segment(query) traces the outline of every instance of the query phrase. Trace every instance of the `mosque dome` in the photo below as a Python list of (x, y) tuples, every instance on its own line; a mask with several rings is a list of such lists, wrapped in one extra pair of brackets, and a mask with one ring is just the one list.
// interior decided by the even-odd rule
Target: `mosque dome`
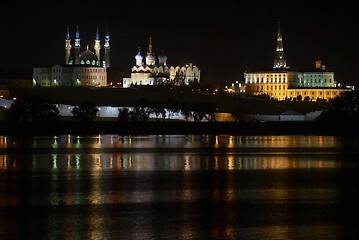
[(98, 59), (94, 52), (91, 51), (87, 49), (87, 50), (81, 53), (80, 56), (80, 61), (86, 63), (89, 61), (91, 64), (93, 61), (97, 62), (98, 60)]

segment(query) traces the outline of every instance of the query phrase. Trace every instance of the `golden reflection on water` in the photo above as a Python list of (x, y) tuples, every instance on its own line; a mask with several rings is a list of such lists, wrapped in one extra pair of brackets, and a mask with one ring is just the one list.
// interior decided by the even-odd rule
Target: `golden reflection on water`
[[(95, 170), (129, 170), (144, 171), (167, 170), (182, 170), (186, 171), (199, 170), (240, 170), (251, 169), (255, 170), (264, 169), (288, 169), (321, 168), (341, 168), (341, 161), (334, 156), (328, 155), (324, 157), (320, 155), (308, 155), (303, 156), (294, 154), (239, 155), (234, 155), (230, 154), (222, 155), (213, 155), (203, 156), (195, 154), (188, 154), (178, 155), (164, 154), (158, 155), (154, 153), (104, 154), (97, 154), (60, 154), (25, 156), (0, 155), (0, 170), (19, 167), (27, 168), (29, 157), (32, 163), (30, 167), (34, 169), (41, 168), (51, 168), (55, 170), (78, 169)], [(49, 160), (52, 164), (46, 164)]]
[[(308, 136), (304, 135), (292, 136), (245, 136), (223, 135), (165, 135), (129, 136), (109, 135), (81, 136), (67, 134), (69, 135), (59, 135), (51, 137), (30, 137), (32, 136), (16, 137), (0, 136), (0, 148), (16, 147), (16, 145), (37, 148), (51, 148), (55, 149), (60, 148), (90, 148), (94, 149), (107, 148), (134, 148), (138, 149), (155, 148), (220, 148), (286, 148), (337, 148), (342, 147), (342, 139), (334, 136)], [(347, 142), (358, 142), (357, 138), (352, 141)]]

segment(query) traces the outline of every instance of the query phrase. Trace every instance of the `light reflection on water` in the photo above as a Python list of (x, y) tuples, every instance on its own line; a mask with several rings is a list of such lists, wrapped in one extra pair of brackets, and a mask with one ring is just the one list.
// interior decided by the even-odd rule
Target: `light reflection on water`
[(143, 154), (135, 153), (130, 154), (75, 154), (77, 155), (65, 154), (37, 155), (27, 156), (15, 155), (11, 156), (5, 155), (0, 155), (0, 170), (12, 169), (43, 170), (50, 169), (62, 171), (75, 169), (80, 170), (116, 170), (139, 171), (163, 171), (171, 170), (175, 171), (182, 170), (186, 171), (209, 170), (239, 170), (282, 169), (322, 168), (340, 168), (342, 162), (331, 156), (315, 156), (287, 154), (247, 155), (210, 155), (204, 156), (196, 154), (173, 155), (171, 154), (151, 154), (147, 153)]
[[(330, 136), (243, 136), (221, 135), (160, 135), (138, 136), (99, 135), (93, 136), (59, 135), (60, 136), (45, 137), (37, 136), (39, 137), (26, 136), (16, 137), (0, 136), (0, 148), (16, 147), (47, 148), (137, 148), (159, 148), (163, 147), (172, 148), (204, 148), (208, 147), (212, 148), (227, 147), (225, 148), (246, 147), (275, 148), (324, 148), (341, 147), (343, 143), (341, 138)], [(354, 145), (358, 143), (358, 139), (356, 137)], [(353, 143), (351, 140), (345, 144)]]
[[(358, 233), (355, 220), (348, 224), (347, 220), (356, 209), (359, 195), (357, 151), (353, 157), (340, 151), (358, 146), (357, 138), (346, 139), (330, 136), (234, 136), (226, 135), (136, 136), (118, 136), (114, 135), (84, 136), (63, 135), (48, 137), (27, 137), (19, 138), (0, 136), (0, 224), (4, 230), (0, 232), (0, 239), (161, 239), (348, 239)], [(228, 148), (232, 151), (214, 151), (202, 149)], [(66, 150), (62, 152), (40, 150), (49, 148)], [(117, 152), (118, 149), (131, 149), (127, 152)], [(75, 152), (65, 151), (68, 149), (79, 149)], [(245, 152), (239, 150), (247, 147)]]

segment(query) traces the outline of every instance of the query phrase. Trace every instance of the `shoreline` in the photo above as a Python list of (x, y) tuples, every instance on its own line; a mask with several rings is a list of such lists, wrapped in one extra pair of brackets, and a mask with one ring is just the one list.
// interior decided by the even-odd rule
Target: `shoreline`
[(82, 122), (60, 121), (58, 122), (39, 122), (35, 123), (27, 122), (23, 123), (15, 122), (0, 122), (0, 135), (53, 135), (76, 134), (82, 135), (105, 134), (128, 135), (170, 135), (193, 134), (223, 134), (246, 135), (318, 135), (349, 136), (359, 136), (359, 127), (354, 123), (343, 123), (339, 124), (318, 122), (317, 121), (309, 122), (266, 122), (262, 123), (254, 122), (164, 122), (160, 121), (156, 122), (129, 122), (125, 123), (115, 122)]

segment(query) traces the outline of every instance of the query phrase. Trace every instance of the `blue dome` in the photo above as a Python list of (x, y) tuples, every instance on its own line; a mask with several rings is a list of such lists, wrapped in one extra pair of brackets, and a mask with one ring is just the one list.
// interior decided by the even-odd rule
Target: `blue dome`
[(143, 58), (143, 57), (140, 53), (139, 51), (138, 53), (135, 57), (136, 60), (142, 60)]

